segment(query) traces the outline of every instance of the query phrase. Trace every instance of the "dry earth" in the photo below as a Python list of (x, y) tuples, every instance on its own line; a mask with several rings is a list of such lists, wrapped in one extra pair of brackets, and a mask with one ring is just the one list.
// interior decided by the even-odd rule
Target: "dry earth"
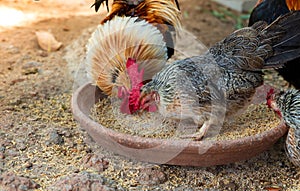
[[(94, 144), (73, 118), (70, 108), (70, 99), (75, 88), (84, 82), (82, 75), (77, 73), (84, 56), (84, 46), (90, 34), (105, 14), (106, 9), (102, 8), (100, 13), (96, 13), (90, 7), (94, 0), (74, 0), (70, 1), (48, 0), (33, 1), (27, 0), (0, 0), (0, 113), (0, 191), (28, 190), (142, 190), (261, 190), (300, 190), (300, 169), (293, 166), (286, 158), (283, 146), (283, 138), (269, 150), (252, 159), (227, 165), (204, 168), (185, 167), (149, 164), (130, 160), (112, 153)], [(183, 26), (207, 46), (221, 39), (243, 23), (240, 15), (210, 1), (188, 0), (180, 0), (183, 19)], [(64, 46), (56, 52), (41, 51), (34, 32), (40, 30), (50, 31)], [(6, 23), (12, 24), (18, 15), (24, 13), (20, 17), (26, 21), (12, 26), (2, 26)], [(20, 11), (10, 16), (2, 15), (8, 12), (8, 8)], [(186, 43), (187, 49), (191, 47), (189, 43)]]

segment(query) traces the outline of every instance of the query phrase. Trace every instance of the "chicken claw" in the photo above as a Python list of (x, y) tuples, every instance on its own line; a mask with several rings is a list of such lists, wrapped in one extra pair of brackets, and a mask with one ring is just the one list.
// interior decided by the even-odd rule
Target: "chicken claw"
[(211, 126), (208, 122), (205, 122), (202, 126), (198, 132), (191, 134), (183, 135), (179, 137), (185, 139), (190, 139), (190, 138), (194, 140), (194, 141), (198, 141), (202, 140), (205, 136), (208, 130)]

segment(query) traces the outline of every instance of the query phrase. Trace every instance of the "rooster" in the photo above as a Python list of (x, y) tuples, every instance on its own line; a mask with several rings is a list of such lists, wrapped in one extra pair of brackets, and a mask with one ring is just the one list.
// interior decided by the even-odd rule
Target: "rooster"
[[(122, 17), (116, 16), (111, 20), (103, 24), (98, 26), (96, 30), (92, 35), (87, 45), (86, 64), (88, 76), (92, 81), (92, 83), (98, 86), (106, 95), (114, 97), (120, 97), (124, 98), (130, 94), (137, 93), (133, 89), (145, 80), (150, 79), (155, 74), (163, 68), (167, 60), (167, 49), (166, 44), (160, 31), (154, 26), (145, 21), (135, 17)], [(121, 110), (125, 113), (131, 113), (125, 103)], [(132, 77), (133, 75), (137, 76), (138, 72), (134, 70), (140, 70), (143, 74), (143, 78)]]
[[(109, 96), (123, 98), (123, 102), (121, 105), (121, 112), (130, 114), (132, 109), (137, 107), (129, 103), (129, 95), (134, 95), (139, 96), (139, 92), (135, 91), (135, 86), (138, 87), (143, 81), (151, 79), (153, 75), (162, 69), (166, 62), (174, 53), (174, 42), (171, 34), (173, 30), (177, 31), (181, 28), (180, 17), (180, 12), (173, 0), (162, 0), (126, 1), (114, 0), (111, 11), (108, 15), (101, 23), (91, 37), (87, 46), (87, 51), (86, 62), (88, 74), (92, 80), (93, 84), (97, 85), (103, 92)], [(143, 73), (143, 79), (131, 78), (128, 74), (136, 68)], [(94, 5), (97, 12), (104, 0), (96, 0)], [(133, 72), (136, 74), (139, 72)]]
[(300, 167), (300, 90), (291, 89), (284, 92), (276, 93), (271, 89), (267, 97), (267, 105), (271, 108), (277, 113), (279, 117), (283, 119), (286, 124), (290, 127), (287, 137), (286, 142), (286, 151), (289, 158), (292, 163), (296, 166)]
[[(280, 16), (295, 10), (300, 10), (300, 1), (298, 0), (259, 0), (256, 6), (251, 13), (249, 21), (249, 26), (252, 26), (255, 22), (260, 21), (265, 21), (269, 24), (279, 17)], [(300, 77), (298, 74), (300, 70), (300, 58), (297, 58), (297, 59), (289, 61), (290, 62), (285, 63), (284, 67), (277, 69), (278, 73), (287, 81), (297, 89), (300, 89)], [(300, 31), (299, 34), (300, 36)]]
[[(174, 42), (172, 32), (177, 31), (181, 28), (180, 19), (180, 10), (179, 5), (177, 0), (114, 0), (112, 5), (112, 9), (109, 13), (101, 22), (103, 24), (112, 19), (116, 16), (126, 16), (130, 17), (131, 16), (138, 17), (156, 26), (160, 30), (164, 37), (168, 50), (168, 57), (170, 58), (174, 53)], [(101, 4), (104, 3), (104, 0), (95, 0), (95, 3), (91, 6), (95, 6), (95, 11), (97, 12)], [(105, 0), (107, 8), (108, 10), (108, 0)]]
[(156, 106), (160, 114), (166, 117), (181, 120), (191, 120), (200, 127), (200, 131), (194, 134), (185, 136), (200, 141), (210, 127), (220, 127), (221, 116), (230, 116), (249, 103), (257, 87), (263, 84), (263, 76), (262, 69), (269, 68), (280, 67), (285, 62), (300, 56), (300, 48), (298, 30), (300, 26), (300, 12), (293, 12), (278, 19), (269, 25), (262, 21), (255, 24), (251, 27), (247, 27), (236, 31), (212, 47), (203, 55), (184, 59), (165, 66), (162, 70), (153, 77), (152, 80), (141, 87), (139, 99), (132, 98), (141, 110)]

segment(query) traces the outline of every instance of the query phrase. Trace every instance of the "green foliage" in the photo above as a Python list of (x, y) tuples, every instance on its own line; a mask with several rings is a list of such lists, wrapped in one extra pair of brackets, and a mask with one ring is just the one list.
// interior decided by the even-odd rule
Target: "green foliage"
[(211, 14), (217, 18), (222, 21), (227, 22), (231, 20), (235, 20), (233, 21), (237, 24), (235, 24), (235, 28), (238, 29), (245, 27), (245, 24), (248, 20), (250, 16), (250, 14), (237, 14), (233, 12), (232, 11), (225, 8), (221, 8), (218, 10), (213, 10), (212, 9)]

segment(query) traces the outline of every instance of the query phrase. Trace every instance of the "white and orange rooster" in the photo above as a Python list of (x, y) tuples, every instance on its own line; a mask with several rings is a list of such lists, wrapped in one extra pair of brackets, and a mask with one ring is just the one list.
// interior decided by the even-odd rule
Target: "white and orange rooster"
[[(168, 58), (174, 54), (173, 39), (171, 34), (173, 30), (177, 31), (181, 28), (180, 19), (180, 12), (176, 4), (173, 0), (162, 0), (124, 1), (114, 0), (111, 11), (107, 17), (103, 20), (91, 37), (87, 45), (86, 65), (88, 74), (93, 84), (97, 85), (103, 92), (109, 96), (122, 98), (121, 112), (130, 114), (137, 109), (138, 105), (129, 99), (138, 98), (140, 95), (139, 88), (146, 82), (152, 79), (152, 77), (164, 67)], [(96, 1), (95, 4), (96, 12), (104, 0)], [(131, 72), (136, 73), (130, 75)]]

